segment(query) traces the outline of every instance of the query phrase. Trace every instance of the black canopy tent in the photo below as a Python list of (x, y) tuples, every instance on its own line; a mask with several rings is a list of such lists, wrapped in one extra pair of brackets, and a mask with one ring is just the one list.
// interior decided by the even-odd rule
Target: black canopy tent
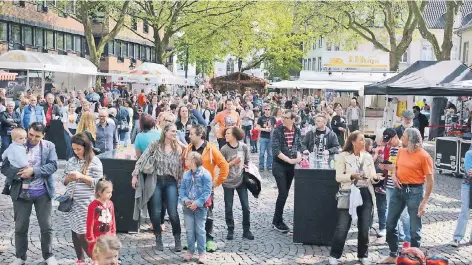
[(418, 61), (393, 77), (380, 82), (364, 86), (364, 95), (413, 95), (436, 96), (472, 96), (472, 83), (464, 82), (472, 79), (472, 70), (460, 61)]

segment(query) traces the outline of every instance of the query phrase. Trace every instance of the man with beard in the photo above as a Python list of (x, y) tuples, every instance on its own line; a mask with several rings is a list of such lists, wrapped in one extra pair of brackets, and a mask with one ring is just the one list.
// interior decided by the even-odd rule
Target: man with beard
[(327, 154), (338, 154), (340, 146), (339, 144), (337, 135), (329, 128), (326, 126), (327, 122), (327, 118), (323, 115), (316, 115), (315, 121), (316, 129), (308, 131), (302, 143), (302, 151), (308, 150), (308, 151), (312, 152), (315, 146), (323, 145), (324, 152)]
[(409, 110), (404, 110), (402, 113), (402, 124), (398, 127), (395, 128), (397, 135), (400, 139), (402, 137), (405, 130), (405, 129), (413, 127), (413, 120), (415, 116), (413, 112)]

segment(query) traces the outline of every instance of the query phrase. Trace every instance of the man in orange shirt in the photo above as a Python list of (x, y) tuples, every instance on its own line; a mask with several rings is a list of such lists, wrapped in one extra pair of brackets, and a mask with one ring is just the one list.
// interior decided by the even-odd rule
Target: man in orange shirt
[(228, 98), (225, 102), (225, 107), (227, 108), (223, 111), (217, 114), (214, 119), (210, 124), (210, 125), (213, 129), (216, 124), (219, 124), (219, 128), (218, 132), (217, 137), (219, 148), (220, 150), (225, 144), (226, 146), (226, 141), (224, 136), (224, 132), (225, 128), (229, 127), (238, 126), (239, 128), (240, 122), (240, 118), (239, 114), (235, 111), (233, 107), (234, 107), (233, 100)]
[[(432, 192), (434, 186), (433, 165), (433, 161), (431, 157), (422, 147), (422, 138), (418, 129), (414, 128), (406, 128), (402, 137), (402, 147), (398, 153), (396, 162), (392, 176), (392, 180), (395, 187), (392, 193), (389, 204), (386, 227), (387, 233), (386, 238), (390, 251), (390, 256), (379, 262), (381, 264), (395, 264), (398, 253), (398, 237), (397, 224), (402, 213), (406, 206), (410, 216), (411, 246), (419, 248), (421, 243), (421, 231), (422, 227), (421, 216), (425, 213), (428, 200)], [(426, 189), (423, 188), (426, 181)]]
[(143, 108), (145, 107), (147, 103), (146, 100), (145, 89), (142, 89), (140, 94), (138, 96), (138, 102), (139, 106)]

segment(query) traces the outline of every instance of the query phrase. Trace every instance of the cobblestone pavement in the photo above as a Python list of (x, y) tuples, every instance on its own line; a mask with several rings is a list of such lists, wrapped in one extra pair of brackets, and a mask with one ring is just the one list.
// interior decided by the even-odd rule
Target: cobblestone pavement
[[(226, 228), (224, 218), (224, 212), (223, 193), (221, 188), (217, 189), (215, 197), (216, 204), (215, 217), (216, 239), (219, 249), (216, 253), (207, 254), (208, 264), (327, 264), (326, 259), (329, 253), (329, 247), (323, 246), (293, 245), (290, 234), (281, 234), (270, 227), (277, 193), (276, 184), (271, 174), (264, 172), (263, 177), (263, 191), (259, 199), (250, 196), (251, 219), (252, 230), (255, 236), (255, 241), (242, 240), (241, 217), (241, 211), (239, 200), (235, 197), (234, 210), (236, 226), (235, 240), (226, 242)], [(472, 245), (464, 246), (458, 249), (448, 246), (453, 234), (460, 206), (460, 179), (449, 176), (439, 175), (436, 179), (436, 186), (424, 220), (423, 232), (424, 246), (431, 254), (440, 254), (450, 258), (450, 264), (472, 264)], [(154, 248), (154, 238), (151, 233), (123, 234), (118, 235), (123, 244), (122, 257), (129, 264), (183, 264), (182, 253), (174, 253), (171, 249), (173, 245), (173, 239), (170, 230), (170, 224), (167, 224), (167, 229), (164, 235), (165, 250), (161, 253)], [(0, 247), (6, 248), (6, 253), (0, 253), (0, 265), (8, 264), (14, 257), (14, 231), (12, 203), (8, 197), (0, 195)], [(62, 213), (54, 209), (53, 216), (54, 240), (53, 250), (60, 264), (74, 264), (75, 258), (70, 231)], [(38, 264), (42, 261), (37, 220), (35, 216), (30, 219), (28, 264)], [(354, 225), (349, 234), (343, 257), (344, 264), (358, 264), (356, 260), (356, 229)], [(370, 251), (370, 257), (375, 261), (388, 254), (388, 248), (385, 243), (375, 242), (376, 238), (372, 236)], [(285, 211), (284, 217), (290, 227), (293, 217), (293, 187)], [(57, 192), (61, 194), (64, 190), (63, 185), (56, 181)], [(57, 180), (63, 169), (56, 173)], [(252, 156), (251, 160), (257, 161), (256, 156)], [(4, 178), (2, 176), (0, 183), (2, 187)], [(181, 238), (185, 243), (185, 233)], [(62, 169), (65, 162), (60, 161)], [(55, 209), (58, 203), (54, 202)]]

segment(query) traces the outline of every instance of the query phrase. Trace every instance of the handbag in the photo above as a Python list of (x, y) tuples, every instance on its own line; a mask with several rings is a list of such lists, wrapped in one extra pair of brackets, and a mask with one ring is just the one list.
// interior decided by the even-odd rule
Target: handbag
[(58, 210), (62, 212), (70, 212), (71, 208), (72, 210), (73, 200), (73, 196), (75, 189), (76, 182), (75, 184), (74, 182), (74, 186), (70, 195), (67, 194), (67, 190), (63, 195), (58, 196), (55, 200), (59, 202)]
[(337, 204), (337, 208), (340, 209), (349, 209), (350, 197), (350, 190), (339, 190), (336, 195)]

